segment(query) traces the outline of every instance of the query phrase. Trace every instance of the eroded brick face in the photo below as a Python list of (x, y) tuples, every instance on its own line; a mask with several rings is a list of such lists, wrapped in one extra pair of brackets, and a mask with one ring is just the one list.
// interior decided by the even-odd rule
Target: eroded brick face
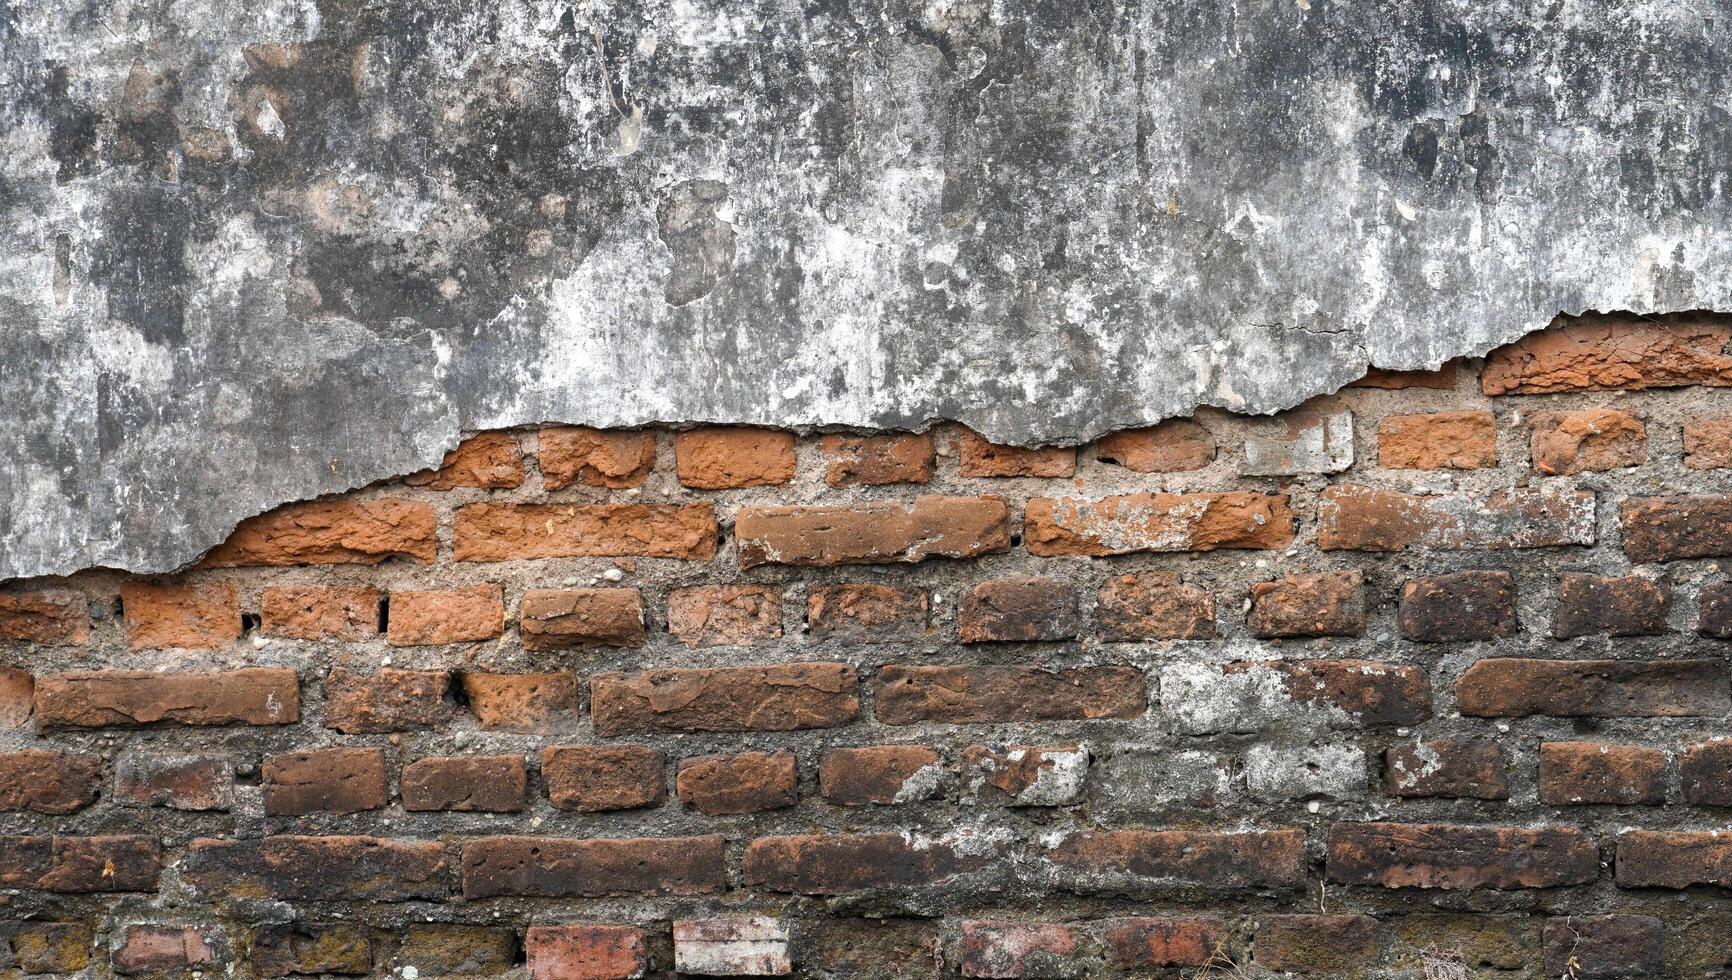
[[(1732, 845), (1722, 819), (1732, 803), (1732, 524), (1729, 329), (1716, 317), (1627, 322), (1596, 316), (1434, 372), (1382, 372), (1274, 418), (1211, 409), (1073, 448), (996, 446), (950, 422), (926, 432), (784, 431), (724, 425), (610, 431), (568, 426), (468, 434), (437, 468), (252, 517), (195, 567), (145, 577), (99, 569), (0, 589), (0, 976), (656, 977), (682, 975), (908, 978), (1277, 975), (1296, 977), (1715, 977), (1732, 971)], [(373, 54), (276, 44), (241, 53), (267, 86), (291, 92), (300, 65), (348, 70)]]

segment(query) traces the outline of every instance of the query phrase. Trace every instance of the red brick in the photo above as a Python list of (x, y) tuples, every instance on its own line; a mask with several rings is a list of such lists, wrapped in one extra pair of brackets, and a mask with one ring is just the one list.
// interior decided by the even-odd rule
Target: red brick
[(579, 691), (576, 675), (563, 673), (522, 674), (464, 673), (461, 677), (462, 688), (470, 710), (482, 728), (511, 732), (542, 733), (568, 730), (576, 725), (579, 713)]
[(684, 804), (708, 815), (727, 815), (753, 813), (790, 807), (797, 801), (797, 764), (793, 752), (782, 751), (772, 753), (748, 752), (732, 756), (714, 755), (685, 758), (679, 765), (676, 783), (676, 794)]
[(130, 925), (123, 930), (111, 960), (116, 971), (125, 974), (181, 971), (208, 967), (218, 962), (210, 934), (204, 928), (152, 925)]
[(771, 641), (782, 636), (780, 587), (756, 585), (727, 585), (723, 586), (704, 586), (676, 589), (670, 593), (668, 604), (668, 631), (678, 641), (687, 647), (703, 647), (752, 644)]
[(1617, 836), (1614, 863), (1616, 884), (1621, 888), (1657, 888), (1682, 889), (1699, 885), (1732, 886), (1732, 834), (1716, 831), (1654, 831), (1630, 830)]
[(420, 472), (405, 478), (405, 484), (437, 491), (442, 491), (460, 487), (506, 489), (521, 486), (525, 476), (522, 453), (516, 435), (504, 432), (484, 432), (470, 437), (444, 456), (440, 468)]
[(577, 485), (624, 489), (642, 486), (648, 474), (654, 469), (656, 458), (656, 440), (653, 432), (625, 430), (600, 430), (583, 427), (553, 427), (540, 430), (538, 455), (546, 490), (557, 490)]
[(56, 646), (82, 645), (89, 640), (90, 619), (88, 606), (82, 595), (68, 591), (42, 591), (0, 594), (0, 640)]
[(1320, 495), (1318, 544), (1321, 549), (1390, 552), (1414, 548), (1449, 550), (1498, 550), (1593, 544), (1595, 540), (1594, 496), (1591, 492), (1497, 491), (1486, 494), (1417, 495), (1345, 485), (1327, 487)]
[(1663, 634), (1670, 631), (1666, 622), (1671, 603), (1670, 588), (1663, 583), (1639, 577), (1606, 577), (1566, 572), (1559, 580), (1558, 607), (1554, 625), (1554, 635), (1561, 639), (1590, 635), (1626, 636)]
[(292, 670), (277, 668), (247, 668), (217, 673), (161, 673), (137, 671), (92, 671), (40, 676), (36, 679), (34, 695), (36, 724), (43, 731), (71, 728), (127, 727), (157, 724), (200, 726), (240, 724), (265, 725), (289, 724), (300, 720), (298, 680)]
[(1496, 741), (1471, 739), (1436, 739), (1407, 745), (1393, 746), (1385, 751), (1386, 792), (1395, 797), (1500, 800), (1509, 798), (1508, 762), (1501, 746)]
[(529, 928), (525, 936), (525, 950), (531, 980), (625, 980), (643, 976), (648, 966), (646, 941), (642, 930), (630, 925), (587, 925), (539, 926)]
[(531, 589), (525, 592), (520, 605), (520, 633), (525, 649), (538, 651), (597, 645), (627, 648), (641, 646), (645, 641), (644, 615), (639, 590), (626, 588), (601, 588), (597, 589), (552, 590)]
[(96, 801), (102, 774), (102, 759), (94, 755), (33, 750), (0, 754), (0, 811), (26, 811), (48, 814), (70, 814)]
[(842, 663), (800, 663), (745, 667), (654, 670), (636, 673), (607, 673), (595, 675), (590, 684), (595, 731), (602, 736), (655, 732), (701, 732), (787, 731), (837, 727), (854, 721), (860, 710), (854, 669)]
[(1097, 597), (1096, 618), (1101, 638), (1108, 641), (1134, 642), (1211, 639), (1216, 635), (1214, 599), (1205, 588), (1181, 584), (1178, 574), (1167, 572), (1143, 572), (1109, 578), (1102, 586)]
[(995, 498), (922, 496), (909, 503), (887, 501), (828, 506), (744, 507), (737, 513), (735, 527), (742, 568), (750, 568), (769, 563), (797, 566), (828, 566), (863, 563), (914, 563), (933, 557), (968, 558), (1010, 550), (1009, 511), (1004, 502)]
[(1685, 452), (1684, 465), (1691, 469), (1705, 469), (1732, 468), (1732, 414), (1688, 419), (1683, 427), (1682, 438)]
[(232, 804), (234, 778), (232, 765), (222, 757), (191, 755), (124, 754), (116, 763), (114, 797), (122, 806), (161, 807), (191, 811), (217, 811), (229, 809)]
[(261, 602), (261, 632), (268, 636), (307, 640), (365, 641), (379, 632), (381, 594), (372, 587), (327, 588), (290, 586), (265, 588)]
[(793, 973), (793, 965), (789, 955), (787, 927), (777, 919), (767, 916), (728, 916), (701, 920), (676, 919), (673, 923), (675, 970), (682, 975), (691, 974), (709, 976), (781, 976)]
[(862, 436), (832, 434), (823, 436), (820, 442), (820, 452), (827, 462), (825, 480), (830, 487), (873, 486), (900, 483), (930, 483), (935, 471), (935, 441), (929, 432)]
[(531, 504), (477, 503), (458, 508), (453, 524), (454, 561), (491, 562), (567, 557), (605, 557), (634, 556), (686, 559), (706, 561), (714, 556), (719, 531), (713, 504), (662, 505), (654, 504)]
[(1204, 468), (1215, 459), (1217, 449), (1216, 440), (1208, 429), (1189, 419), (1171, 419), (1152, 427), (1118, 431), (1102, 437), (1096, 445), (1096, 459), (1119, 464), (1134, 472), (1147, 473), (1185, 472)]
[(1402, 469), (1477, 469), (1497, 466), (1497, 442), (1495, 418), (1489, 411), (1454, 411), (1431, 414), (1398, 415), (1385, 418), (1378, 426), (1379, 465), (1385, 468)]
[(401, 775), (401, 795), (404, 809), (411, 811), (520, 812), (527, 807), (527, 776), (524, 758), (518, 755), (423, 758), (407, 765)]
[(1077, 598), (1069, 583), (1055, 578), (1022, 577), (990, 580), (976, 585), (962, 598), (958, 612), (959, 639), (964, 643), (1057, 641), (1075, 638), (1079, 629)]
[(1216, 953), (1225, 949), (1229, 933), (1220, 921), (1206, 918), (1128, 917), (1107, 920), (1104, 935), (1109, 963), (1124, 969), (1204, 966), (1216, 961)]
[(1534, 468), (1544, 475), (1566, 475), (1638, 466), (1646, 461), (1646, 428), (1639, 419), (1629, 413), (1607, 409), (1589, 409), (1584, 411), (1538, 413), (1532, 417), (1530, 445)]
[(680, 432), (674, 437), (678, 481), (685, 487), (697, 489), (723, 489), (785, 484), (793, 479), (796, 467), (794, 435), (790, 432), (750, 427), (711, 427)]
[(1373, 388), (1395, 390), (1414, 388), (1421, 388), (1441, 390), (1454, 390), (1456, 383), (1457, 361), (1448, 361), (1436, 370), (1394, 370), (1370, 367), (1362, 378), (1346, 386), (1352, 388)]
[(925, 589), (866, 584), (816, 585), (811, 588), (807, 613), (807, 627), (815, 640), (832, 639), (860, 643), (908, 641), (922, 638), (930, 632), (930, 600)]
[(1364, 635), (1366, 620), (1362, 572), (1352, 570), (1293, 575), (1278, 580), (1253, 584), (1251, 588), (1251, 608), (1247, 617), (1247, 627), (1255, 637), (1278, 638)]
[(1128, 667), (1088, 667), (1054, 672), (1030, 667), (962, 667), (889, 665), (880, 669), (877, 694), (878, 721), (895, 726), (923, 722), (970, 723), (1118, 718), (1129, 719), (1140, 717), (1147, 706), (1147, 681), (1141, 671)]
[(336, 667), (326, 677), (324, 726), (349, 734), (385, 733), (439, 727), (449, 722), (455, 713), (455, 702), (449, 697), (450, 675), (444, 671), (415, 671), (386, 668), (374, 676)]
[(268, 756), (261, 765), (265, 814), (297, 816), (318, 813), (345, 814), (383, 808), (389, 800), (390, 793), (383, 750), (368, 748), (334, 748), (315, 751)]
[(1457, 685), (1457, 706), (1462, 715), (1484, 717), (1546, 715), (1572, 717), (1661, 717), (1722, 716), (1732, 707), (1732, 697), (1724, 669), (1718, 661), (1678, 660), (1645, 662), (1600, 660), (1555, 661), (1523, 659), (1487, 659), (1476, 662), (1464, 672)]
[(1289, 889), (1301, 886), (1306, 879), (1303, 832), (1295, 829), (1224, 833), (1184, 830), (1112, 830), (1075, 832), (1048, 851), (1046, 859), (1062, 873), (1070, 891), (1116, 893), (1124, 890), (1191, 888), (1219, 891), (1249, 889)]
[(506, 896), (562, 898), (640, 895), (693, 895), (719, 893), (726, 887), (723, 837), (717, 836), (612, 840), (592, 838), (489, 837), (465, 841), (462, 850), (462, 893), (467, 900)]
[(1648, 562), (1732, 555), (1732, 494), (1625, 499), (1620, 508), (1624, 550), (1632, 562)]
[(1065, 977), (1081, 976), (1088, 966), (1077, 957), (1083, 946), (1076, 929), (1064, 924), (971, 920), (961, 923), (961, 970), (964, 977), (988, 978)]
[(543, 750), (541, 768), (550, 801), (557, 808), (582, 812), (600, 812), (658, 806), (665, 800), (664, 754), (659, 750), (639, 745), (549, 747)]
[(387, 641), (392, 646), (441, 645), (492, 639), (501, 635), (504, 621), (503, 591), (499, 584), (483, 584), (450, 591), (397, 592), (390, 595)]
[(912, 840), (902, 833), (886, 833), (768, 837), (752, 841), (744, 850), (743, 867), (746, 886), (777, 892), (811, 895), (834, 895), (873, 889), (922, 887), (938, 884), (986, 866), (992, 859), (975, 849), (965, 854), (949, 844), (929, 839)]
[(1693, 805), (1732, 806), (1732, 740), (1715, 740), (1688, 746), (1679, 761), (1681, 787), (1684, 801)]
[(1430, 718), (1433, 712), (1429, 679), (1424, 670), (1416, 666), (1387, 664), (1356, 659), (1288, 660), (1244, 661), (1227, 664), (1226, 673), (1234, 673), (1258, 666), (1285, 674), (1287, 694), (1296, 703), (1330, 707), (1351, 715), (1359, 725), (1413, 725)]
[(1100, 556), (1141, 552), (1211, 551), (1218, 549), (1283, 549), (1293, 540), (1293, 517), (1285, 495), (1235, 491), (1231, 492), (1188, 494), (1140, 493), (1093, 500), (1070, 498), (1032, 498), (1025, 507), (1025, 539), (1030, 553), (1039, 556)]
[(1253, 943), (1253, 961), (1271, 970), (1293, 973), (1341, 976), (1367, 967), (1377, 959), (1382, 949), (1377, 937), (1375, 921), (1368, 916), (1356, 914), (1328, 915), (1264, 915), (1258, 921)]
[(230, 584), (211, 582), (187, 585), (163, 585), (129, 582), (120, 589), (128, 646), (133, 649), (185, 648), (203, 650), (224, 648), (239, 638), (243, 630), (236, 591)]
[(365, 927), (344, 923), (295, 922), (261, 926), (253, 930), (250, 957), (253, 970), (261, 977), (334, 974), (363, 975), (372, 972), (374, 952), (371, 939)]
[(958, 444), (960, 459), (960, 472), (963, 477), (1003, 478), (1016, 477), (1068, 478), (1074, 475), (1076, 466), (1076, 449), (1068, 447), (1026, 448), (993, 444), (970, 429), (960, 429)]
[(1503, 889), (1542, 888), (1592, 883), (1598, 875), (1599, 852), (1592, 838), (1575, 827), (1561, 826), (1538, 828), (1464, 826), (1460, 825), (1338, 822), (1331, 827), (1327, 847), (1327, 874), (1330, 881), (1351, 885), (1461, 890), (1479, 888)]
[(1490, 352), (1481, 373), (1481, 390), (1488, 395), (1549, 393), (1613, 389), (1629, 390), (1687, 385), (1732, 385), (1732, 356), (1724, 353), (1732, 342), (1732, 329), (1684, 315), (1657, 320), (1610, 316), (1586, 316), (1574, 318)]
[(921, 801), (935, 796), (940, 790), (943, 774), (941, 756), (930, 747), (918, 745), (883, 745), (855, 748), (838, 748), (826, 750), (821, 760), (819, 776), (821, 796), (830, 802), (846, 806), (887, 805)]
[(1513, 636), (1518, 632), (1514, 578), (1508, 572), (1475, 570), (1421, 577), (1403, 583), (1398, 613), (1402, 634), (1409, 639), (1424, 642), (1452, 642), (1481, 641)]
[(1539, 787), (1540, 800), (1551, 805), (1588, 804), (1661, 804), (1665, 802), (1669, 755), (1660, 749), (1589, 742), (1546, 742), (1541, 745)]
[(155, 839), (142, 836), (107, 836), (85, 837), (57, 836), (0, 836), (0, 887), (63, 893), (154, 892), (162, 863), (161, 847)]
[(1544, 970), (1547, 977), (1567, 977), (1571, 980), (1629, 980), (1633, 978), (1669, 976), (1664, 960), (1665, 925), (1653, 916), (1616, 914), (1609, 915), (1556, 917), (1547, 919), (1543, 930)]
[(390, 499), (338, 500), (292, 504), (242, 522), (225, 542), (208, 553), (200, 564), (205, 567), (268, 566), (335, 564), (377, 564), (391, 557), (404, 557), (430, 563), (437, 552), (436, 515), (428, 504)]
[(34, 710), (34, 678), (27, 672), (16, 668), (0, 667), (0, 730), (24, 728), (29, 722)]
[(358, 836), (304, 836), (280, 834), (258, 839), (194, 839), (181, 863), (182, 880), (199, 897), (251, 898), (278, 901), (327, 901), (394, 902), (422, 899), (443, 900), (450, 895), (452, 882), (445, 846), (441, 843)]

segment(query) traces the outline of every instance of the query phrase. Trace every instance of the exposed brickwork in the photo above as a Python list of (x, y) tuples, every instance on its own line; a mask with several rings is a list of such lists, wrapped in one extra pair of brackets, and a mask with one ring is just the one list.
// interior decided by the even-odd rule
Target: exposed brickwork
[(721, 428), (472, 432), (439, 468), (252, 518), (194, 568), (145, 577), (100, 570), (0, 587), (0, 975), (586, 977), (704, 975), (897, 978), (1278, 975), (1301, 977), (1714, 977), (1732, 972), (1732, 839), (1722, 829), (1732, 798), (1732, 501), (1727, 327), (1682, 316), (1644, 324), (1589, 318), (1436, 373), (1384, 372), (1272, 419), (1213, 410), (1073, 448), (997, 447), (949, 422), (919, 434)]

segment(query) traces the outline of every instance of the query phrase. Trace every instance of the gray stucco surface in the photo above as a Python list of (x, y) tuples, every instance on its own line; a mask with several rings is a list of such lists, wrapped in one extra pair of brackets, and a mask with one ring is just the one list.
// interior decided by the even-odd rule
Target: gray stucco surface
[(1278, 411), (1379, 367), (1420, 368), (1509, 341), (1567, 311), (1732, 308), (1725, 181), (1732, 166), (1732, 84), (1724, 2), (1190, 2), (655, 0), (420, 0), (0, 0), (0, 455), (0, 578), (98, 565), (163, 571), (194, 558), (248, 514), (434, 464), (462, 431), (553, 420), (611, 426), (662, 420), (915, 428), (956, 418), (1003, 442), (1068, 442), (1213, 405), (1246, 412)]

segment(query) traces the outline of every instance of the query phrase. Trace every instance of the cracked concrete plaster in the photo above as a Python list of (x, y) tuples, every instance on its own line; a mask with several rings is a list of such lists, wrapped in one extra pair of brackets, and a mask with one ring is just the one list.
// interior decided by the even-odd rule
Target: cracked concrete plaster
[(94, 564), (163, 571), (194, 558), (247, 514), (434, 464), (462, 431), (555, 420), (617, 427), (659, 420), (919, 428), (934, 419), (961, 419), (999, 442), (1068, 442), (1209, 406), (1274, 412), (1379, 367), (1420, 368), (1508, 341), (1566, 311), (1731, 308), (1725, 188), (1732, 146), (1725, 1), (1299, 0), (998, 0), (0, 0), (0, 342), (0, 577), (63, 572)]

